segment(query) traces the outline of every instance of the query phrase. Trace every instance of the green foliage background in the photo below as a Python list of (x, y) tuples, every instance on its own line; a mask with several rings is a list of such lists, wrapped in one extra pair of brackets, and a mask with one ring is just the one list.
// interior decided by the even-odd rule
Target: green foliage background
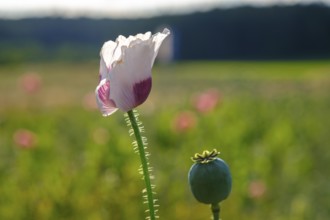
[[(138, 108), (147, 133), (154, 171), (157, 195), (160, 206), (159, 214), (162, 219), (210, 219), (209, 207), (196, 202), (190, 193), (187, 181), (187, 174), (192, 163), (190, 158), (195, 152), (216, 148), (221, 152), (221, 156), (230, 166), (233, 178), (233, 190), (229, 198), (222, 203), (222, 219), (265, 219), (280, 220), (308, 219), (321, 220), (330, 218), (330, 194), (329, 181), (330, 153), (329, 149), (330, 105), (330, 61), (305, 62), (187, 62), (168, 65), (157, 65), (153, 72), (153, 88), (149, 100)], [(5, 65), (0, 67), (0, 219), (86, 219), (90, 220), (107, 219), (121, 220), (134, 219), (144, 219), (145, 206), (141, 204), (143, 184), (139, 171), (139, 157), (133, 151), (123, 115), (120, 111), (105, 119), (90, 103), (98, 78), (98, 61), (81, 63), (48, 63)], [(215, 110), (205, 114), (198, 112), (192, 104), (193, 96), (210, 88), (217, 88), (221, 94), (220, 103)], [(36, 145), (30, 149), (21, 149), (12, 139), (18, 129), (27, 129), (34, 133), (37, 139)], [(42, 83), (37, 94), (28, 94), (22, 89), (21, 78), (27, 72), (39, 73)], [(174, 126), (176, 117), (183, 112), (189, 112), (196, 124), (184, 131), (177, 131)], [(262, 189), (260, 196), (254, 196), (250, 185), (257, 182)]]

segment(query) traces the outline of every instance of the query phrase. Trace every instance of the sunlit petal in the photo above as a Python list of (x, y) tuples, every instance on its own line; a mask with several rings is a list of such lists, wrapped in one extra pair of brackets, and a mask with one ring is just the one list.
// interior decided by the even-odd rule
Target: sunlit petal
[(100, 62), (99, 77), (99, 81), (103, 80), (103, 79), (107, 78), (108, 72), (109, 72), (109, 68), (107, 67), (105, 62), (103, 58), (104, 57), (101, 57)]
[(118, 45), (116, 42), (110, 41), (108, 41), (103, 44), (100, 54), (101, 58), (101, 62), (103, 60), (107, 69), (111, 68), (111, 64), (113, 63), (114, 58), (113, 56)]
[(154, 46), (154, 50), (153, 63), (158, 53), (160, 47), (165, 38), (170, 34), (170, 31), (169, 30), (165, 28), (162, 33), (156, 33), (153, 37)]
[(148, 96), (151, 88), (151, 82), (147, 85), (148, 89), (143, 90), (145, 91), (149, 91), (148, 93), (144, 93), (145, 97), (140, 96), (139, 100), (136, 100), (136, 96), (134, 93), (134, 86), (146, 80), (151, 80), (151, 71), (154, 53), (152, 46), (149, 41), (145, 41), (141, 43), (129, 48), (125, 47), (122, 48), (123, 57), (121, 62), (116, 65), (112, 70), (110, 74), (110, 83), (113, 90), (111, 94), (111, 98), (116, 101), (117, 107), (124, 111), (127, 111), (143, 103)]

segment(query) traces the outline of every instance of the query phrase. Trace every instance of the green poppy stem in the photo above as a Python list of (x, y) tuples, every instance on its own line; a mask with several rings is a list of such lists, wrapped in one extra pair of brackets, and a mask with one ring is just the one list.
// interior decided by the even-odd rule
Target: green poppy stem
[(133, 112), (135, 111), (131, 110), (127, 112), (130, 124), (133, 130), (136, 140), (137, 147), (138, 153), (139, 154), (142, 166), (142, 172), (144, 179), (146, 187), (145, 191), (147, 195), (146, 196), (147, 201), (149, 210), (149, 219), (151, 220), (155, 220), (156, 218), (155, 212), (156, 214), (155, 205), (155, 201), (153, 197), (153, 188), (151, 184), (150, 171), (150, 169), (148, 161), (148, 157), (149, 153), (147, 156), (145, 149), (146, 149), (145, 143), (145, 139), (141, 136), (141, 131), (142, 127), (140, 127), (141, 123), (139, 121), (138, 123), (137, 115)]
[(211, 208), (213, 215), (213, 220), (219, 220), (220, 218), (220, 207), (218, 203), (213, 203), (215, 204), (211, 204)]

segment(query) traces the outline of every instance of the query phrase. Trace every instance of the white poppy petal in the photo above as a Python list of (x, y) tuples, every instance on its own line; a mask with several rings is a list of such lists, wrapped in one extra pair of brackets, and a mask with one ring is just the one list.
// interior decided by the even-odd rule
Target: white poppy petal
[(165, 28), (162, 33), (158, 33), (154, 35), (153, 34), (154, 50), (155, 53), (153, 59), (154, 61), (158, 53), (160, 47), (162, 43), (165, 39), (170, 33), (170, 31), (169, 30)]
[(137, 34), (136, 37), (137, 38), (142, 40), (146, 40), (150, 39), (151, 35), (151, 32), (147, 32), (144, 34)]
[[(113, 90), (111, 94), (111, 98), (116, 102), (117, 107), (124, 111), (127, 111), (143, 103), (148, 96), (151, 88), (151, 71), (154, 53), (153, 46), (148, 40), (129, 48), (125, 47), (121, 48), (123, 54), (121, 62), (114, 66), (110, 73), (110, 85)], [(143, 92), (144, 95), (137, 95), (134, 90), (134, 85), (138, 90), (149, 91), (147, 92)], [(146, 89), (142, 89), (144, 85)], [(143, 83), (145, 81), (148, 83)]]
[(104, 57), (101, 57), (100, 62), (99, 77), (99, 81), (103, 80), (103, 79), (107, 78), (109, 68), (108, 70), (108, 68), (103, 58)]
[(95, 93), (98, 106), (103, 115), (104, 116), (108, 116), (115, 112), (118, 108), (116, 108), (116, 106), (113, 100), (110, 99), (110, 82), (104, 78), (97, 87)]
[(113, 61), (113, 56), (118, 45), (116, 42), (110, 41), (108, 41), (103, 44), (100, 54), (101, 58), (101, 60), (103, 59), (105, 63), (107, 68), (110, 69)]

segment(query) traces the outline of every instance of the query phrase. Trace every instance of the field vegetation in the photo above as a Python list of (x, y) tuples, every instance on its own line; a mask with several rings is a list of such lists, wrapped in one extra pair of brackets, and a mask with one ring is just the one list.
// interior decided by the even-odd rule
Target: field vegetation
[[(192, 162), (189, 158), (196, 153), (215, 148), (221, 152), (220, 157), (230, 165), (233, 178), (233, 189), (229, 198), (221, 204), (223, 219), (317, 220), (330, 218), (330, 189), (329, 184), (330, 148), (330, 61), (254, 62), (181, 62), (167, 65), (158, 63), (153, 72), (153, 87), (150, 97), (138, 110), (145, 127), (152, 156), (150, 161), (154, 171), (157, 196), (160, 205), (159, 212), (161, 219), (173, 220), (186, 219), (195, 220), (210, 219), (209, 207), (196, 202), (188, 189), (187, 174)], [(109, 219), (113, 220), (144, 219), (145, 206), (141, 203), (143, 182), (139, 173), (139, 157), (134, 153), (122, 111), (107, 118), (102, 117), (95, 105), (94, 90), (98, 82), (98, 60), (82, 63), (49, 62), (45, 63), (27, 63), (3, 65), (0, 69), (0, 219), (27, 220), (56, 220), (60, 219), (75, 220), (94, 220)]]

